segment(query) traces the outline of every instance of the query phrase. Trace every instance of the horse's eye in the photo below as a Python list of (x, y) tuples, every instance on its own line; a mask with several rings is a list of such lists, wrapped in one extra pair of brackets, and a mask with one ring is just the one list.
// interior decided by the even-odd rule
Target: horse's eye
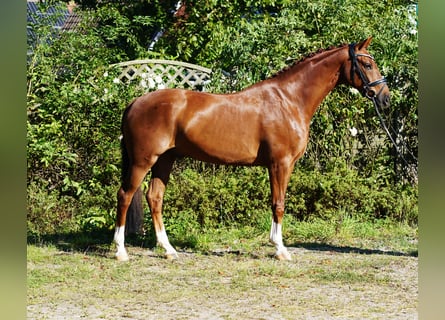
[(365, 63), (364, 66), (366, 70), (371, 70), (372, 68), (372, 64), (368, 63)]

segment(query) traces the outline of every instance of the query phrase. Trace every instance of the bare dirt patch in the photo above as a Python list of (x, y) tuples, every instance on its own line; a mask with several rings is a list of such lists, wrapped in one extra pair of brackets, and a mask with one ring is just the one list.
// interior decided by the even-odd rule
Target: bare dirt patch
[(418, 295), (417, 276), (418, 257), (381, 251), (355, 252), (348, 250), (332, 250), (328, 247), (312, 248), (288, 248), (294, 257), (292, 262), (276, 261), (269, 256), (272, 251), (234, 252), (221, 250), (205, 254), (190, 252), (180, 252), (180, 259), (173, 261), (164, 260), (158, 252), (136, 247), (128, 248), (132, 259), (127, 263), (120, 263), (110, 258), (111, 254), (102, 255), (61, 252), (55, 248), (28, 246), (28, 319), (404, 319), (417, 319), (417, 299)]

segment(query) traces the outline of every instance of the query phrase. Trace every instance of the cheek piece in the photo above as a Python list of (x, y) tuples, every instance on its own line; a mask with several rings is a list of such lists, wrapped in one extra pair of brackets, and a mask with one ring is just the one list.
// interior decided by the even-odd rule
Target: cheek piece
[(381, 87), (377, 94), (373, 88), (378, 85), (384, 83), (386, 84), (387, 81), (385, 77), (372, 82), (370, 82), (360, 67), (358, 62), (357, 57), (362, 56), (367, 57), (375, 61), (373, 56), (366, 54), (355, 54), (355, 44), (353, 43), (349, 45), (349, 54), (351, 61), (351, 81), (353, 84), (355, 74), (358, 74), (363, 84), (362, 92), (363, 96), (367, 97), (369, 99), (374, 101), (375, 98), (379, 96), (385, 86), (381, 86)]

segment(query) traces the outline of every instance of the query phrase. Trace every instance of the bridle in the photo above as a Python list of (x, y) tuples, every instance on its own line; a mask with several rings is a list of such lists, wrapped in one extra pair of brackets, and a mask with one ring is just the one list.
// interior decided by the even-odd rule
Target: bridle
[(357, 57), (361, 56), (366, 57), (374, 61), (374, 57), (368, 54), (355, 53), (355, 43), (351, 43), (349, 46), (349, 56), (351, 60), (351, 82), (354, 83), (354, 76), (357, 72), (363, 84), (362, 93), (363, 95), (373, 101), (375, 101), (375, 97), (379, 96), (384, 87), (383, 85), (378, 93), (376, 93), (373, 88), (378, 85), (384, 83), (386, 84), (387, 81), (385, 77), (372, 82), (370, 82), (365, 74), (359, 65)]
[[(405, 159), (396, 142), (392, 136), (380, 112), (376, 99), (380, 94), (385, 86), (382, 86), (377, 94), (375, 92), (373, 88), (378, 85), (384, 83), (388, 83), (385, 77), (372, 82), (370, 82), (358, 63), (357, 57), (361, 56), (366, 57), (374, 61), (375, 61), (373, 56), (368, 54), (359, 53), (355, 54), (355, 43), (351, 43), (349, 46), (349, 56), (351, 60), (351, 83), (354, 83), (354, 76), (357, 72), (363, 84), (362, 94), (373, 102), (376, 112), (379, 118), (381, 124), (387, 135), (394, 146), (396, 151), (404, 162), (409, 166), (409, 162)], [(405, 147), (408, 152), (415, 161), (417, 161), (417, 157), (412, 153), (403, 140), (401, 142)], [(391, 128), (393, 132), (395, 132), (393, 128)]]

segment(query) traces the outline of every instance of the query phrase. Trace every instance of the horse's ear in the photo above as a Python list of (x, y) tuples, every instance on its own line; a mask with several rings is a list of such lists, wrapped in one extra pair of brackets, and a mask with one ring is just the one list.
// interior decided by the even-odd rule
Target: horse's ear
[(358, 50), (365, 49), (368, 47), (372, 40), (372, 37), (368, 37), (368, 38), (357, 45)]

